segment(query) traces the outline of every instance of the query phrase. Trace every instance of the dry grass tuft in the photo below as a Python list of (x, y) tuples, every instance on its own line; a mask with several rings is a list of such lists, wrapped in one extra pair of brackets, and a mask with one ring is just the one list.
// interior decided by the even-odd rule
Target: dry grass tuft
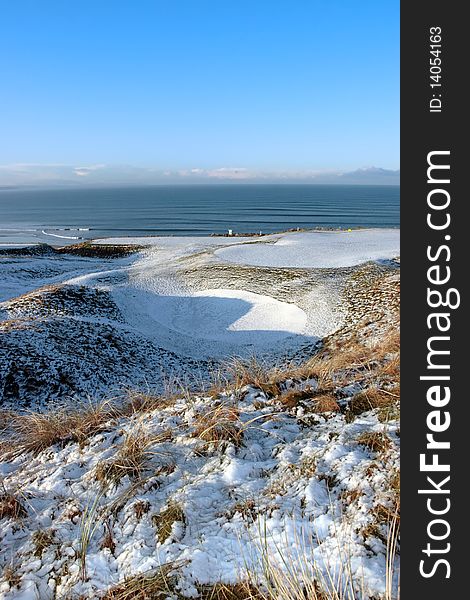
[(237, 501), (229, 511), (228, 510), (227, 516), (230, 520), (237, 512), (241, 515), (243, 519), (248, 519), (254, 521), (258, 513), (258, 509), (255, 500), (251, 498), (246, 498), (248, 499)]
[(124, 440), (115, 457), (111, 460), (103, 461), (98, 464), (95, 471), (95, 479), (104, 485), (112, 484), (117, 486), (122, 478), (126, 476), (132, 479), (140, 479), (147, 465), (149, 456), (148, 447), (157, 440), (149, 437), (147, 433), (141, 428), (136, 428), (136, 430), (129, 432), (125, 435)]
[(43, 551), (54, 543), (54, 531), (50, 529), (48, 530), (38, 530), (33, 532), (32, 537), (32, 542), (34, 546), (34, 556), (41, 558)]
[(253, 358), (249, 360), (234, 359), (227, 364), (227, 371), (231, 382), (235, 389), (239, 389), (249, 385), (262, 390), (266, 395), (274, 397), (280, 395), (280, 390), (279, 383), (281, 379), (278, 372), (274, 369), (270, 369)]
[(376, 408), (389, 408), (396, 405), (399, 395), (399, 390), (389, 391), (371, 387), (355, 395), (348, 404), (348, 411), (355, 416)]
[(340, 412), (340, 407), (334, 396), (329, 394), (320, 394), (314, 398), (313, 407), (309, 408), (309, 412), (319, 413), (334, 412)]
[(379, 358), (400, 352), (400, 331), (396, 328), (392, 328), (387, 331), (382, 337), (380, 341), (374, 347), (377, 353)]
[(317, 470), (317, 460), (313, 457), (304, 457), (299, 464), (292, 466), (292, 470), (296, 473), (301, 477), (306, 478), (311, 478), (316, 474)]
[(123, 403), (117, 400), (113, 401), (108, 400), (85, 403), (75, 409), (68, 407), (61, 408), (55, 407), (46, 412), (32, 412), (21, 414), (10, 411), (0, 414), (0, 427), (3, 431), (5, 438), (0, 447), (0, 455), (7, 460), (24, 453), (30, 452), (36, 455), (57, 443), (62, 446), (75, 442), (83, 444), (92, 436), (100, 432), (109, 430), (119, 418), (130, 417), (137, 413), (145, 413), (158, 408), (164, 408), (174, 404), (175, 398), (160, 397), (139, 393), (129, 394), (128, 399)]
[(163, 565), (156, 571), (150, 574), (140, 575), (127, 579), (126, 581), (108, 590), (102, 598), (105, 600), (165, 600), (169, 598), (178, 598), (182, 597), (176, 592), (174, 578), (171, 573), (175, 565)]
[(164, 395), (159, 395), (137, 391), (129, 390), (127, 394), (126, 402), (120, 411), (125, 416), (130, 416), (136, 413), (141, 413), (150, 412), (157, 409), (163, 409), (172, 406), (179, 397), (179, 395), (175, 393)]
[(400, 376), (400, 357), (398, 351), (393, 357), (386, 361), (378, 368), (377, 373), (382, 379), (393, 383), (398, 381)]
[(360, 340), (357, 335), (352, 335), (346, 340), (327, 342), (325, 348), (317, 354), (304, 365), (303, 370), (311, 377), (316, 377), (319, 383), (319, 387), (323, 389), (336, 385), (345, 385), (361, 379), (373, 373), (377, 376), (382, 375), (392, 382), (398, 380), (399, 370), (399, 332), (395, 329), (391, 329), (382, 335), (376, 343), (369, 345)]
[(169, 502), (166, 508), (158, 514), (152, 516), (152, 523), (156, 528), (158, 541), (163, 544), (171, 535), (174, 523), (180, 522), (184, 524), (186, 519), (183, 511), (180, 505), (175, 502)]
[(357, 380), (363, 377), (369, 366), (369, 362), (370, 358), (368, 349), (361, 344), (349, 342), (341, 347), (332, 349), (328, 348), (315, 355), (305, 366), (309, 369), (309, 377), (317, 378), (319, 390), (329, 390), (338, 385), (344, 385)]
[[(183, 596), (177, 591), (175, 578), (172, 574), (175, 565), (164, 565), (157, 571), (151, 574), (135, 576), (111, 589), (103, 596), (103, 600), (170, 600), (182, 600)], [(217, 583), (210, 585), (198, 585), (198, 600), (269, 600), (261, 595), (255, 586), (246, 582), (232, 584)]]
[(391, 491), (398, 502), (399, 502), (400, 498), (401, 479), (400, 475), (400, 471), (401, 470), (397, 469), (392, 473), (392, 475), (389, 481)]
[(94, 244), (90, 242), (83, 242), (80, 243), (55, 249), (55, 253), (64, 254), (72, 254), (78, 256), (90, 258), (118, 258), (127, 256), (141, 250), (142, 246), (124, 245), (100, 244)]
[(314, 392), (310, 389), (300, 390), (296, 389), (292, 389), (285, 392), (278, 397), (278, 401), (286, 408), (293, 408), (299, 405), (300, 401), (312, 398)]
[(217, 583), (213, 585), (202, 586), (198, 586), (198, 598), (201, 600), (263, 600), (263, 597), (255, 586), (247, 582), (242, 582), (235, 584), (231, 584)]
[(10, 448), (14, 448), (6, 455), (12, 457), (29, 451), (35, 455), (55, 444), (65, 445), (72, 442), (84, 443), (89, 437), (101, 431), (107, 430), (110, 426), (110, 422), (119, 416), (118, 411), (112, 408), (109, 402), (90, 403), (72, 411), (66, 408), (61, 409), (55, 408), (45, 413), (35, 412), (20, 415), (16, 413), (12, 418), (10, 429)]
[(134, 513), (138, 521), (140, 521), (144, 515), (148, 513), (150, 510), (150, 503), (147, 501), (140, 500), (136, 502), (135, 502), (133, 506)]
[(10, 588), (19, 588), (21, 581), (21, 576), (18, 571), (13, 565), (8, 565), (4, 567), (2, 575), (3, 575), (3, 580), (8, 584)]
[(357, 439), (358, 444), (364, 446), (370, 450), (376, 452), (384, 453), (391, 448), (392, 444), (390, 439), (385, 433), (377, 432), (366, 432), (361, 434)]
[(385, 423), (391, 421), (400, 420), (400, 407), (399, 402), (390, 406), (379, 408), (377, 415), (378, 420), (382, 423)]
[(399, 511), (400, 507), (396, 505), (389, 507), (382, 504), (379, 504), (373, 509), (373, 513), (377, 520), (377, 523), (382, 524), (388, 524), (394, 519), (400, 520), (400, 513)]
[(17, 498), (13, 494), (7, 493), (2, 493), (0, 496), (0, 519), (7, 518), (18, 519), (23, 518), (27, 516), (26, 510)]
[(340, 497), (343, 502), (346, 506), (348, 506), (352, 504), (357, 500), (363, 496), (363, 492), (359, 489), (354, 489), (356, 490), (344, 490), (340, 493)]
[(241, 446), (243, 438), (243, 428), (240, 419), (239, 409), (231, 405), (221, 404), (197, 416), (195, 420), (193, 436), (201, 439), (209, 444), (219, 445), (224, 442), (232, 443), (237, 447)]

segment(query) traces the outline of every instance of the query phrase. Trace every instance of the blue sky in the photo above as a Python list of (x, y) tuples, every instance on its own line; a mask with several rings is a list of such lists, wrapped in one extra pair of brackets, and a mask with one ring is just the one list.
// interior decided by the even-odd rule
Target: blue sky
[(358, 0), (220, 1), (142, 0), (4, 1), (0, 1), (0, 65), (2, 93), (0, 99), (0, 165), (69, 166), (95, 171), (117, 165), (165, 171), (244, 169), (252, 173), (342, 171), (373, 165), (389, 169), (399, 168), (399, 2)]

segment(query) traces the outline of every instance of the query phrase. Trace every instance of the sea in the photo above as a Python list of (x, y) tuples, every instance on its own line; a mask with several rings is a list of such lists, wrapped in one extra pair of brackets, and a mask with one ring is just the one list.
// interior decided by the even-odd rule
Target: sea
[(270, 233), (294, 229), (375, 227), (398, 228), (399, 222), (400, 186), (354, 185), (271, 184), (212, 184), (208, 185), (168, 185), (135, 187), (30, 189), (21, 188), (0, 190), (0, 245), (43, 243), (58, 245), (77, 243), (88, 239), (124, 236), (204, 236), (227, 233), (230, 229), (233, 234), (252, 233)]

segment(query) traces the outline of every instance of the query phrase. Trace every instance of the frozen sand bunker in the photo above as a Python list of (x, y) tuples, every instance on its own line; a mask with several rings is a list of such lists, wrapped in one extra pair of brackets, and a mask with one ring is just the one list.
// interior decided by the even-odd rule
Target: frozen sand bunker
[(240, 290), (213, 289), (196, 292), (192, 295), (184, 296), (155, 296), (152, 302), (151, 317), (170, 330), (192, 338), (206, 341), (240, 345), (248, 345), (261, 349), (292, 336), (303, 336), (306, 327), (307, 317), (304, 311), (297, 306), (276, 300), (270, 297)]

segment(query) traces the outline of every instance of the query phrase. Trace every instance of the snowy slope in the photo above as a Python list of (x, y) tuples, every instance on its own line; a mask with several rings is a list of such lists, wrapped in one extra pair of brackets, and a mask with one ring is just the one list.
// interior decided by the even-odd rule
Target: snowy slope
[[(19, 587), (3, 582), (0, 595), (4, 600), (64, 597), (98, 598), (100, 592), (130, 576), (151, 571), (165, 564), (174, 565), (179, 593), (193, 598), (201, 584), (238, 581), (247, 568), (262, 580), (264, 553), (282, 567), (285, 556), (301, 572), (314, 564), (326, 577), (344, 572), (346, 561), (356, 585), (367, 591), (363, 598), (383, 597), (386, 581), (386, 527), (372, 529), (378, 507), (394, 508), (389, 482), (398, 468), (398, 438), (396, 421), (386, 424), (390, 447), (385, 458), (357, 442), (363, 432), (384, 432), (384, 424), (371, 412), (346, 425), (342, 415), (306, 415), (303, 410), (287, 414), (268, 402), (262, 390), (247, 387), (241, 401), (230, 395), (221, 401), (240, 410), (243, 441), (240, 448), (230, 442), (218, 446), (204, 445), (194, 432), (198, 416), (214, 410), (214, 400), (207, 398), (179, 399), (171, 406), (123, 421), (90, 439), (82, 448), (76, 444), (53, 448), (33, 458), (27, 454), (1, 466), (5, 490), (20, 497), (24, 513), (19, 527), (14, 519), (4, 520), (0, 537), (5, 558), (14, 566)], [(149, 438), (140, 480), (125, 475), (114, 484), (98, 480), (104, 465), (113, 463), (126, 439), (132, 433)], [(178, 508), (166, 538), (160, 537), (159, 518), (171, 506)], [(86, 548), (86, 574), (81, 573), (80, 555), (85, 527), (91, 531)], [(38, 532), (47, 532), (46, 547), (38, 546)]]

